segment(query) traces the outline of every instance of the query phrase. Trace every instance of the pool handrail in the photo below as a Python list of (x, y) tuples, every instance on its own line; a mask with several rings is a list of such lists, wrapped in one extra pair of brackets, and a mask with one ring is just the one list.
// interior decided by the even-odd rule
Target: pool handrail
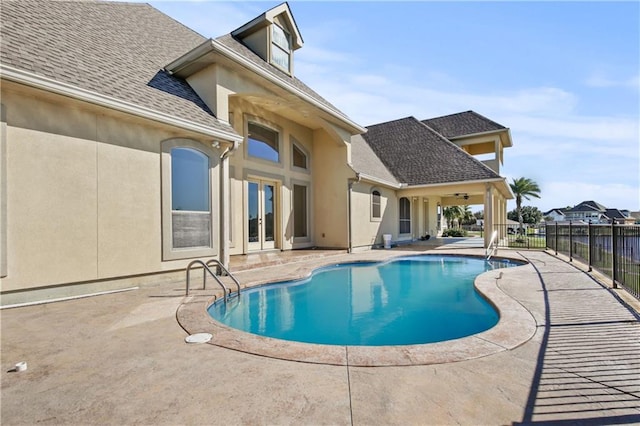
[[(239, 298), (241, 290), (241, 289), (239, 281), (231, 274), (228, 270), (218, 259), (212, 258), (206, 262), (206, 266), (210, 266), (214, 265), (218, 267), (226, 276), (230, 277), (235, 284), (237, 288), (237, 295)], [(229, 296), (231, 296), (231, 291), (229, 288)], [(205, 279), (206, 281), (206, 276)]]
[(228, 295), (230, 295), (230, 291), (222, 282), (211, 270), (204, 261), (198, 260), (194, 260), (188, 264), (186, 271), (186, 296), (190, 295), (189, 294), (190, 284), (190, 271), (193, 265), (197, 264), (201, 265), (204, 269), (203, 278), (203, 289), (206, 289), (206, 271), (213, 277), (223, 290), (225, 303), (226, 303), (228, 299)]
[(494, 230), (491, 237), (488, 245), (485, 251), (485, 254), (486, 260), (490, 260), (490, 258), (494, 255), (496, 251), (498, 246), (497, 242), (498, 232), (497, 230)]

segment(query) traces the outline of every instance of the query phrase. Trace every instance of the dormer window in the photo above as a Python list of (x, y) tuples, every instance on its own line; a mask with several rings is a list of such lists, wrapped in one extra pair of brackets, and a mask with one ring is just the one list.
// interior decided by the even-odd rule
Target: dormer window
[(271, 63), (283, 69), (288, 72), (290, 72), (291, 56), (291, 35), (278, 25), (274, 23), (271, 26), (272, 30), (271, 39)]
[(293, 52), (303, 46), (303, 41), (287, 3), (285, 2), (267, 11), (246, 24), (231, 32), (232, 36), (246, 46), (263, 60), (290, 75), (293, 75), (294, 63)]

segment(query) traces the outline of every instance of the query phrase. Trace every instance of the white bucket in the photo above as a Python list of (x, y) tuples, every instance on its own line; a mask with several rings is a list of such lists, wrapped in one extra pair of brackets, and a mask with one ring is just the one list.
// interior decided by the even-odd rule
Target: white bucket
[(391, 243), (392, 235), (390, 234), (383, 234), (384, 248), (386, 249), (390, 249), (391, 247)]

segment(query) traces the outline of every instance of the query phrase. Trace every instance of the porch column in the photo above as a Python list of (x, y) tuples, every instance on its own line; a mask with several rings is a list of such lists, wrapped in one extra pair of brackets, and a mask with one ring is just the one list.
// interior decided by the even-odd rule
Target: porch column
[(413, 236), (414, 239), (418, 239), (424, 235), (424, 218), (423, 197), (413, 197), (414, 212), (416, 213), (416, 218)]
[(438, 236), (437, 215), (438, 203), (438, 199), (434, 198), (427, 198), (427, 202), (428, 218), (427, 229), (424, 231), (428, 234), (433, 238), (435, 238)]
[(484, 236), (484, 246), (486, 249), (489, 245), (490, 241), (494, 228), (494, 200), (493, 189), (491, 185), (487, 185), (485, 193), (484, 212), (484, 225), (485, 229)]

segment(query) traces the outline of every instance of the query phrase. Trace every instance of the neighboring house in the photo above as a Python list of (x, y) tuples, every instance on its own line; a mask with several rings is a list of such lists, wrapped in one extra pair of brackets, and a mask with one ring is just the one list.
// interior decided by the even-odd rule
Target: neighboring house
[(543, 218), (545, 218), (545, 220), (557, 222), (564, 221), (566, 220), (565, 213), (564, 213), (566, 209), (562, 208), (555, 208), (543, 213)]
[(582, 221), (586, 223), (603, 224), (608, 224), (612, 223), (621, 224), (632, 224), (636, 221), (630, 214), (628, 210), (610, 209), (594, 201), (584, 201), (571, 208), (565, 210), (565, 220), (574, 222), (577, 221)]
[(599, 223), (607, 223), (608, 219), (605, 215), (606, 207), (594, 201), (584, 201), (571, 208), (565, 210), (565, 219), (568, 221), (575, 221), (582, 220), (586, 222)]
[[(0, 11), (1, 38), (0, 59), (1, 96), (0, 127), (0, 268), (2, 305), (184, 279), (184, 268), (194, 259), (218, 258), (227, 265), (231, 256), (263, 251), (314, 247), (366, 249), (381, 242), (383, 234), (391, 234), (394, 240), (410, 240), (442, 230), (441, 209), (447, 205), (482, 204), (487, 227), (506, 222), (506, 203), (514, 196), (499, 170), (504, 148), (512, 145), (508, 129), (471, 111), (422, 121), (410, 117), (363, 128), (295, 77), (295, 53), (304, 43), (287, 3), (274, 7), (231, 33), (212, 40), (200, 35), (148, 5), (113, 2), (53, 2), (24, 0), (3, 2)], [(473, 156), (492, 156), (485, 165)]]

